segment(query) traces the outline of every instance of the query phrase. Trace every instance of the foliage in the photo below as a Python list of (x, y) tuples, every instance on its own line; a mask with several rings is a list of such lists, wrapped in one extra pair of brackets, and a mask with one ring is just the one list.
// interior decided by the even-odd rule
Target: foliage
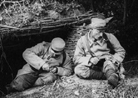
[(42, 20), (40, 19), (46, 19), (46, 17), (49, 21), (52, 20), (57, 20), (68, 17), (74, 17), (78, 15), (81, 15), (84, 11), (82, 6), (74, 2), (71, 2), (66, 4), (57, 2), (56, 0), (39, 0), (34, 0), (36, 1), (31, 3), (27, 0), (17, 1), (5, 1), (5, 0), (0, 4), (2, 9), (0, 15), (0, 20), (1, 24), (12, 26), (19, 27), (20, 27), (31, 24), (30, 23), (30, 22)]
[(107, 17), (112, 16), (117, 17), (115, 18), (121, 19), (123, 16), (123, 8), (124, 10), (123, 6), (124, 8), (123, 1), (124, 0), (113, 0), (115, 1), (111, 0), (106, 0), (106, 2), (102, 3), (100, 7), (99, 5), (97, 9), (95, 9), (99, 12), (100, 12), (104, 13)]

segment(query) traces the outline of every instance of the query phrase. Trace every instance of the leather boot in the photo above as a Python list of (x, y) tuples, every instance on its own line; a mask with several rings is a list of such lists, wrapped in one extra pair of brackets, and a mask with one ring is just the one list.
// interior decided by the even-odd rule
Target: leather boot
[(119, 82), (119, 77), (115, 72), (114, 70), (110, 69), (106, 72), (106, 75), (108, 82), (112, 87), (113, 85), (113, 88), (117, 86)]

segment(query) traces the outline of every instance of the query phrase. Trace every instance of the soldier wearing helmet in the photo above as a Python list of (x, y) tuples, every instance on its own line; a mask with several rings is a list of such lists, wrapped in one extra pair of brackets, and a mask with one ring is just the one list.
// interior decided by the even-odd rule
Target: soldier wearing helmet
[(23, 59), (28, 63), (24, 65), (22, 69), (19, 70), (16, 77), (6, 88), (8, 93), (15, 91), (22, 91), (26, 89), (32, 87), (30, 86), (35, 86), (46, 85), (46, 84), (54, 82), (57, 78), (59, 76), (67, 76), (71, 75), (72, 71), (71, 60), (67, 53), (65, 52), (64, 47), (65, 49), (65, 44), (64, 40), (58, 37), (56, 37), (50, 42), (52, 43), (44, 42), (40, 43), (35, 46), (32, 47), (27, 49), (23, 52)]

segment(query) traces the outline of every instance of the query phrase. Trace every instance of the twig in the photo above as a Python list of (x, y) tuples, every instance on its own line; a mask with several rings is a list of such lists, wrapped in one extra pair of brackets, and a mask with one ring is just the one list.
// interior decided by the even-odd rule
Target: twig
[(6, 13), (8, 14), (10, 18), (11, 18), (11, 17), (8, 11), (6, 6), (4, 5), (6, 4), (3, 4), (5, 8)]
[(53, 90), (57, 82), (57, 79), (53, 84), (51, 89)]
[[(2, 62), (2, 58), (4, 58), (6, 62), (6, 64), (7, 64), (11, 72), (12, 80), (13, 78), (13, 71), (6, 57), (6, 54), (4, 50), (2, 39), (2, 37), (0, 37), (0, 42), (2, 54), (1, 55), (0, 61)], [(5, 66), (5, 65), (2, 64), (2, 66)], [(2, 69), (1, 71), (3, 71)], [(7, 66), (6, 66), (6, 67), (7, 67)]]
[(0, 93), (3, 95), (5, 95), (3, 91), (0, 90)]
[(0, 5), (1, 6), (4, 2), (5, 0), (1, 2)]
[(21, 5), (17, 0), (17, 4), (21, 7), (18, 8), (20, 8), (21, 14), (23, 14), (22, 7)]
[[(56, 85), (57, 81), (55, 81), (52, 86), (51, 90), (53, 90), (54, 86)], [(37, 90), (39, 91), (43, 90), (45, 87), (45, 85), (43, 86), (39, 89)]]
[(138, 60), (131, 60), (123, 63), (124, 64), (132, 62), (138, 61)]
[(19, 28), (11, 26), (0, 24), (0, 27), (9, 28), (15, 29), (19, 29)]

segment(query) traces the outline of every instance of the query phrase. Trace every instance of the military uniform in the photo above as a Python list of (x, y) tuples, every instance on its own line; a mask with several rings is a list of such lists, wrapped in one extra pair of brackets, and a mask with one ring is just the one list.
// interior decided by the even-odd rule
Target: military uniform
[[(15, 89), (19, 91), (22, 91), (34, 85), (36, 86), (51, 83), (57, 79), (57, 76), (67, 76), (71, 75), (72, 71), (71, 59), (70, 58), (66, 52), (64, 51), (61, 50), (63, 50), (65, 46), (65, 44), (60, 46), (59, 42), (57, 40), (62, 39), (58, 38), (54, 38), (51, 43), (44, 42), (40, 43), (35, 46), (31, 48), (26, 49), (23, 53), (23, 57), (27, 63), (27, 64), (24, 65), (22, 69), (19, 70), (16, 77), (12, 82), (10, 86)], [(56, 56), (52, 56), (52, 55), (49, 51), (51, 50), (51, 46), (55, 51), (61, 51), (63, 52), (61, 54)], [(45, 70), (44, 71), (43, 66), (45, 63), (49, 65), (49, 68), (55, 68), (57, 69), (56, 72), (53, 72), (49, 70)], [(54, 39), (54, 43), (53, 41)]]
[[(116, 73), (119, 69), (120, 64), (121, 64), (124, 59), (125, 55), (125, 51), (123, 47), (122, 47), (117, 39), (113, 34), (109, 33), (101, 32), (102, 36), (101, 36), (97, 39), (91, 38), (90, 35), (94, 31), (90, 31), (79, 39), (77, 43), (76, 48), (74, 55), (73, 61), (76, 66), (74, 70), (75, 74), (80, 77), (86, 79), (105, 79), (109, 78), (112, 73)], [(91, 26), (93, 28), (98, 27), (105, 26), (105, 21), (96, 19), (91, 22), (95, 22), (95, 23), (88, 25)], [(91, 61), (95, 58), (96, 58), (100, 61), (96, 64), (93, 64)], [(113, 52), (115, 53), (111, 53), (111, 50), (115, 51)], [(111, 70), (113, 71), (108, 71)]]

